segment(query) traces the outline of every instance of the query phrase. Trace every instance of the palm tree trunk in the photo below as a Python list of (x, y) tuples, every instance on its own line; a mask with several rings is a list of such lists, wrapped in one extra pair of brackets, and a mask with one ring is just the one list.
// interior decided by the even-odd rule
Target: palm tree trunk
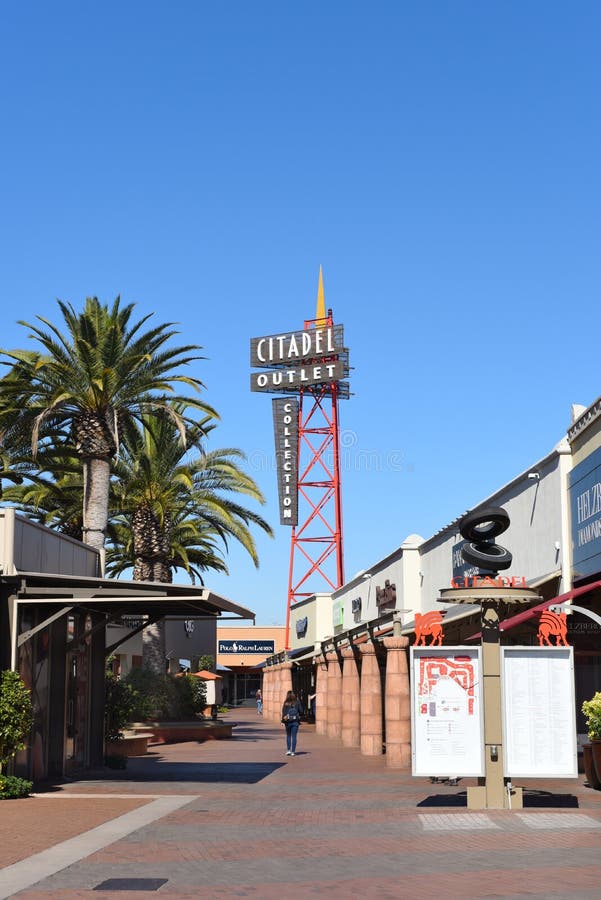
[(108, 520), (108, 507), (110, 472), (110, 463), (108, 459), (85, 457), (83, 461), (84, 496), (83, 501), (83, 541), (98, 550), (101, 556), (101, 562), (102, 574), (104, 574), (104, 546), (105, 536)]
[(142, 633), (143, 637), (143, 666), (158, 674), (164, 675), (167, 667), (166, 660), (165, 625), (164, 618), (158, 621), (145, 627)]

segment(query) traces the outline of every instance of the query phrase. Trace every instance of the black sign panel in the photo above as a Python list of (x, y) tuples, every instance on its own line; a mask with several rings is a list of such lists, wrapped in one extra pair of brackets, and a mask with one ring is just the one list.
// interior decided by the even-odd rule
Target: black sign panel
[(296, 399), (288, 398), (279, 398), (272, 401), (274, 428), (280, 519), (280, 524), (293, 526), (298, 524), (298, 473), (297, 469), (298, 453), (298, 421), (299, 403)]
[(274, 366), (288, 366), (295, 367), (308, 360), (317, 360), (335, 356), (345, 352), (343, 325), (333, 325), (328, 327), (314, 328), (282, 334), (255, 338), (251, 338), (250, 353), (250, 359), (251, 367), (260, 368), (266, 368)]
[(296, 633), (298, 637), (302, 637), (306, 634), (308, 626), (308, 617), (306, 616), (296, 621)]
[(392, 583), (387, 578), (383, 588), (376, 586), (376, 603), (379, 611), (382, 612), (382, 611), (396, 608), (396, 584)]
[(254, 392), (292, 392), (297, 393), (302, 388), (318, 384), (326, 384), (342, 380), (345, 376), (345, 364), (339, 360), (333, 361), (322, 361), (295, 368), (272, 368), (261, 372), (251, 373), (250, 389)]

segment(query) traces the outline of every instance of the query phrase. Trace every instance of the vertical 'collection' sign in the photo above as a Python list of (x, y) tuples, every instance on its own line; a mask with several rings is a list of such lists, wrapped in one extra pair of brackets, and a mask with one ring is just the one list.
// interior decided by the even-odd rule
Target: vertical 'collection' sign
[(272, 399), (277, 473), (280, 516), (280, 524), (294, 526), (298, 524), (298, 424), (299, 402), (292, 397)]

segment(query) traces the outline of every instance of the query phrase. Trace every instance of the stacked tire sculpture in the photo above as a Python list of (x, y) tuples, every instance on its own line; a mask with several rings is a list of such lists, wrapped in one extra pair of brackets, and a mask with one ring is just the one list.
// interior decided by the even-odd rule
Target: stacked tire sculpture
[(493, 574), (510, 567), (512, 560), (512, 554), (505, 548), (495, 543), (495, 538), (508, 529), (510, 521), (509, 516), (502, 507), (490, 507), (467, 514), (460, 522), (460, 533), (466, 542), (461, 550), (464, 561), (470, 565), (476, 566), (482, 571)]

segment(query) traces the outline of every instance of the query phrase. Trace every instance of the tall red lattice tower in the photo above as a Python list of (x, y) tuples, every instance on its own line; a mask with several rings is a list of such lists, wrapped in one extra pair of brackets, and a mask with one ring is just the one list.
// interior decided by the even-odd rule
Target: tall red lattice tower
[[(290, 611), (296, 602), (315, 593), (335, 590), (344, 583), (343, 528), (341, 494), (341, 469), (338, 400), (349, 396), (348, 382), (334, 381), (303, 387), (299, 390), (297, 483), (298, 491), (298, 524), (292, 527), (286, 623), (286, 648), (289, 648)], [(333, 328), (334, 324), (331, 308), (326, 314), (322, 270), (320, 266), (318, 288), (316, 318), (304, 322), (304, 329)], [(348, 353), (343, 363), (348, 372)], [(320, 358), (317, 362), (328, 362), (327, 358)]]

